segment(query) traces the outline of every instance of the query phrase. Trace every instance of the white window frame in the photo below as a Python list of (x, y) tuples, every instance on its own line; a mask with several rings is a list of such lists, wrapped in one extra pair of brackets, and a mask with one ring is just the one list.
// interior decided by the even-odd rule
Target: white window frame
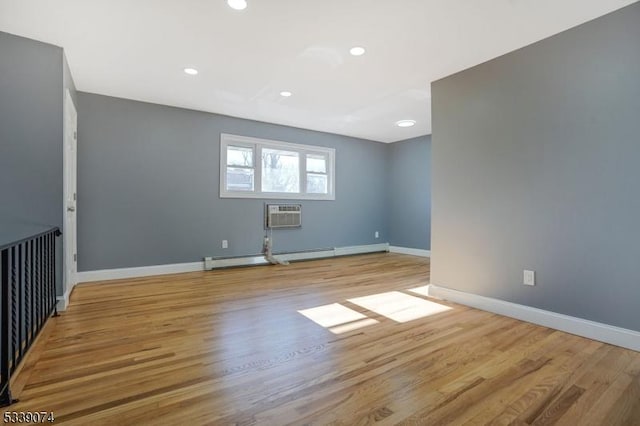
[[(257, 138), (222, 133), (220, 140), (220, 198), (282, 199), (307, 200), (335, 200), (335, 149), (331, 148), (293, 143)], [(262, 192), (262, 148), (292, 151), (298, 153), (300, 161), (299, 173), (300, 193)], [(228, 145), (252, 148), (254, 155), (254, 191), (230, 191), (226, 189), (227, 149)], [(324, 155), (327, 159), (327, 168), (328, 194), (306, 193), (307, 181), (306, 154)]]

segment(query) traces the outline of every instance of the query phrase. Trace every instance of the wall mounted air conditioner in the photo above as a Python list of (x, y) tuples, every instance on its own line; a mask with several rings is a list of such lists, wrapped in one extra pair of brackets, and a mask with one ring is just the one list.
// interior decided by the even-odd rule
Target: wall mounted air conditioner
[(268, 229), (291, 228), (297, 228), (301, 227), (301, 204), (265, 204), (265, 228)]

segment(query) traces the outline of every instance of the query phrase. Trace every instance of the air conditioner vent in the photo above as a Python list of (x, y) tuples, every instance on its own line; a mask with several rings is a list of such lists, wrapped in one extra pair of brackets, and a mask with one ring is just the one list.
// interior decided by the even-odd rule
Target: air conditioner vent
[(269, 229), (288, 228), (294, 228), (301, 227), (301, 204), (267, 204), (265, 210), (265, 228)]

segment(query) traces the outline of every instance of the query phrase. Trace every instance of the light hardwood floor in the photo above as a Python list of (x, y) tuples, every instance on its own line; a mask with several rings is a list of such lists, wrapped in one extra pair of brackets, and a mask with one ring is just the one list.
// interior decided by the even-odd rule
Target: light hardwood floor
[[(429, 259), (395, 254), (375, 254), (296, 263), (286, 266), (267, 266), (182, 274), (81, 285), (75, 289), (69, 310), (56, 319), (34, 352), (38, 360), (21, 371), (21, 401), (7, 409), (15, 411), (54, 411), (57, 423), (84, 425), (313, 424), (359, 425), (374, 424), (462, 425), (467, 424), (530, 424), (593, 425), (640, 424), (640, 353), (474, 309), (427, 298), (407, 290), (427, 285), (429, 277)], [(323, 327), (297, 311), (317, 319)], [(374, 294), (374, 299), (353, 299)]]

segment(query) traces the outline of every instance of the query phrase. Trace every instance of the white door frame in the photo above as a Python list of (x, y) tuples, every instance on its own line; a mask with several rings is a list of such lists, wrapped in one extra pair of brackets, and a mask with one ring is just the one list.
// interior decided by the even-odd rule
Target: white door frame
[(63, 247), (62, 251), (63, 261), (63, 295), (58, 297), (58, 310), (66, 310), (71, 292), (77, 281), (77, 194), (77, 111), (69, 90), (66, 89), (64, 99), (63, 168)]

